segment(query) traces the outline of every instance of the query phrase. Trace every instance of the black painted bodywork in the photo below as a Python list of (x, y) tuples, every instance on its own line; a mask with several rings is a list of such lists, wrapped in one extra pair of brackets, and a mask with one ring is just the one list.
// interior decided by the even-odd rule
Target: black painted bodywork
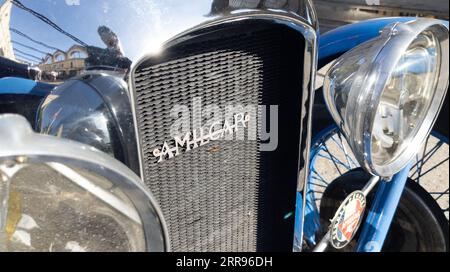
[(136, 142), (132, 114), (127, 87), (125, 82), (119, 78), (102, 74), (90, 74), (69, 80), (54, 89), (46, 98), (38, 110), (37, 132), (75, 140), (92, 146), (115, 157), (139, 175), (139, 167)]

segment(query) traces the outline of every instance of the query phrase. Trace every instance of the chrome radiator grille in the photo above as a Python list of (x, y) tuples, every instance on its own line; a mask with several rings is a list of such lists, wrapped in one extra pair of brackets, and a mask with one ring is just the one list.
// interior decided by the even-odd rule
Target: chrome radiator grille
[[(290, 250), (292, 245), (293, 217), (288, 214), (294, 209), (299, 147), (301, 89), (304, 41), (300, 34), (284, 26), (255, 22), (242, 24), (222, 26), (197, 33), (187, 40), (168, 48), (162, 56), (146, 60), (136, 68), (134, 76), (136, 117), (142, 156), (144, 181), (158, 200), (168, 225), (173, 251), (244, 251), (267, 250)], [(168, 160), (158, 163), (152, 152), (170, 138), (170, 129), (175, 119), (170, 113), (174, 105), (186, 105), (192, 114), (192, 98), (200, 98), (203, 106), (213, 104), (223, 107), (227, 105), (279, 105), (279, 145), (275, 152), (260, 152), (261, 141), (217, 140)]]

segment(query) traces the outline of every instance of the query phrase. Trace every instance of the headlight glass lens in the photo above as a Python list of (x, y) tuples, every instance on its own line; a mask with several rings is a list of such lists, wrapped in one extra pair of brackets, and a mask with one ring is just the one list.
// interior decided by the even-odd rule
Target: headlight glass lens
[(3, 211), (6, 215), (6, 224), (0, 234), (0, 251), (57, 251), (92, 251), (96, 252), (129, 251), (146, 251), (146, 246), (143, 228), (136, 210), (134, 206), (128, 198), (120, 189), (104, 178), (87, 171), (73, 170), (81, 175), (77, 183), (67, 178), (48, 165), (30, 165), (17, 173), (9, 182), (6, 198), (2, 200), (8, 203)]
[(372, 161), (377, 165), (383, 165), (395, 160), (412, 140), (417, 133), (421, 125), (432, 102), (439, 68), (439, 47), (436, 40), (431, 32), (427, 31), (418, 35), (401, 57), (382, 93), (380, 103), (378, 107), (372, 131)]

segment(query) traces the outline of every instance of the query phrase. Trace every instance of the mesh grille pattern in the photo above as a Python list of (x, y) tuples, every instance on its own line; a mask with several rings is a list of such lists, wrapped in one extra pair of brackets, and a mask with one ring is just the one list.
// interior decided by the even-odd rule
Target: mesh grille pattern
[[(279, 29), (262, 29), (249, 32), (232, 28), (233, 32), (225, 30), (204, 35), (207, 38), (179, 45), (168, 50), (163, 57), (145, 62), (136, 69), (135, 78), (135, 102), (143, 159), (144, 179), (147, 185), (158, 200), (168, 225), (172, 248), (176, 251), (254, 251), (259, 249), (261, 222), (261, 209), (266, 189), (261, 187), (262, 180), (271, 180), (260, 176), (266, 174), (269, 168), (262, 165), (269, 159), (264, 159), (259, 150), (260, 141), (218, 140), (159, 163), (152, 153), (155, 148), (160, 148), (163, 142), (171, 139), (170, 128), (175, 119), (170, 113), (174, 105), (187, 105), (192, 115), (192, 99), (200, 96), (203, 107), (214, 103), (222, 108), (227, 105), (238, 105), (279, 104), (276, 100), (284, 73), (283, 64), (283, 39), (285, 34)], [(298, 155), (298, 149), (291, 151)]]

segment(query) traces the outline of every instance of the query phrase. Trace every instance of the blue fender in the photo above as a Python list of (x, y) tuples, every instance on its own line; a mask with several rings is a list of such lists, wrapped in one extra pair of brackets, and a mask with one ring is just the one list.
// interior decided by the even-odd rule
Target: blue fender
[(39, 106), (46, 97), (56, 85), (37, 82), (33, 80), (15, 77), (5, 77), (0, 79), (0, 114), (11, 113), (19, 114), (25, 116), (34, 129)]
[(362, 21), (360, 22), (339, 27), (320, 36), (319, 41), (318, 59), (319, 67), (327, 64), (329, 58), (338, 55), (340, 55), (346, 52), (362, 43), (371, 39), (379, 35), (380, 30), (384, 28), (385, 26), (395, 22), (406, 22), (414, 20), (414, 17), (393, 17), (389, 18), (380, 18)]
[(50, 91), (56, 86), (54, 85), (37, 82), (32, 80), (14, 77), (6, 77), (0, 79), (0, 95), (5, 94), (22, 94), (34, 95), (38, 96), (43, 97), (50, 93)]

